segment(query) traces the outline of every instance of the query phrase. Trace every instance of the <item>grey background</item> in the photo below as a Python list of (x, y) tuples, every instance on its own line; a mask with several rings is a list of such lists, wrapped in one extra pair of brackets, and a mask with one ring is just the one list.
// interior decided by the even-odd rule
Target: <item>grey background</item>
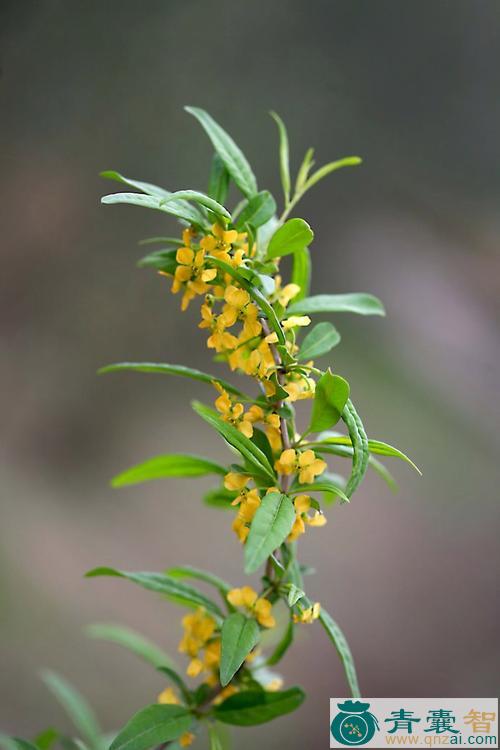
[[(176, 562), (205, 566), (239, 584), (239, 551), (226, 516), (200, 504), (204, 480), (163, 482), (116, 492), (107, 487), (108, 478), (129, 464), (160, 452), (190, 451), (224, 459), (228, 454), (188, 408), (191, 397), (212, 398), (212, 393), (188, 381), (129, 375), (95, 376), (98, 366), (122, 359), (170, 361), (213, 370), (194, 306), (183, 316), (164, 282), (151, 272), (135, 269), (140, 237), (175, 231), (172, 220), (137, 208), (99, 207), (99, 196), (114, 189), (96, 176), (106, 167), (171, 188), (205, 188), (211, 153), (206, 136), (182, 108), (186, 103), (205, 107), (232, 133), (253, 164), (261, 186), (279, 192), (276, 131), (266, 111), (274, 107), (288, 123), (295, 169), (308, 145), (315, 145), (318, 163), (347, 154), (363, 155), (364, 167), (334, 175), (301, 203), (300, 212), (316, 230), (314, 292), (370, 290), (385, 300), (387, 319), (336, 317), (344, 340), (329, 362), (348, 378), (370, 434), (402, 447), (423, 467), (423, 478), (392, 462), (402, 490), (394, 496), (372, 476), (350, 505), (331, 509), (327, 528), (310, 532), (301, 544), (303, 558), (319, 570), (309, 582), (310, 595), (321, 600), (346, 631), (356, 657), (365, 696), (489, 696), (498, 690), (498, 416), (499, 180), (498, 173), (500, 13), (497, 2), (298, 1), (253, 2), (148, 0), (2, 2), (0, 14), (1, 69), (0, 98), (2, 269), (1, 423), (0, 724), (4, 731), (30, 736), (48, 725), (69, 724), (36, 675), (46, 665), (66, 675), (91, 700), (105, 729), (112, 730), (156, 696), (163, 680), (118, 647), (87, 640), (82, 628), (93, 621), (119, 621), (139, 629), (174, 653), (180, 634), (180, 610), (122, 581), (82, 579), (84, 571), (100, 563), (136, 570), (160, 570)], [(303, 629), (282, 667), (287, 684), (303, 683), (310, 697), (297, 714), (265, 727), (235, 733), (239, 747), (325, 747), (329, 696), (347, 693), (339, 662), (317, 626)]]

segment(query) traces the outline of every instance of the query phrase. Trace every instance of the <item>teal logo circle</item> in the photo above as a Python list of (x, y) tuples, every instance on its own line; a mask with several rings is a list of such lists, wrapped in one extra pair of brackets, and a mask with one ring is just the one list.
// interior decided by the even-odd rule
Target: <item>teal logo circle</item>
[(337, 704), (339, 711), (331, 723), (331, 732), (335, 740), (340, 743), (347, 746), (362, 746), (371, 740), (379, 727), (377, 718), (368, 710), (371, 704), (348, 700), (343, 703)]

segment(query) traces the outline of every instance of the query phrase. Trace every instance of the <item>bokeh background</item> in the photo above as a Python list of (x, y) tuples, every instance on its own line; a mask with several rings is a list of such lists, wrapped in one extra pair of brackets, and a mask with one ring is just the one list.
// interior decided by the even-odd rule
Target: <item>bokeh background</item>
[[(176, 231), (171, 218), (133, 207), (99, 207), (99, 196), (120, 187), (100, 181), (98, 171), (109, 168), (171, 188), (205, 187), (211, 152), (207, 137), (182, 108), (185, 103), (205, 107), (230, 131), (252, 162), (261, 186), (279, 192), (276, 131), (266, 111), (274, 107), (288, 124), (295, 169), (308, 145), (315, 145), (318, 163), (351, 153), (364, 156), (364, 167), (332, 175), (304, 200), (300, 212), (316, 230), (314, 292), (371, 291), (385, 300), (387, 319), (336, 316), (344, 341), (332, 354), (331, 364), (347, 377), (370, 434), (405, 449), (423, 469), (423, 479), (394, 461), (391, 466), (402, 488), (396, 496), (372, 475), (350, 505), (331, 509), (327, 529), (310, 532), (302, 543), (303, 558), (319, 570), (308, 589), (333, 613), (351, 640), (365, 696), (478, 696), (498, 694), (498, 383), (500, 48), (500, 6), (492, 0), (387, 1), (209, 0), (2, 1), (0, 14), (1, 64), (0, 94), (2, 255), (1, 442), (0, 725), (4, 731), (30, 736), (47, 725), (69, 725), (37, 675), (42, 667), (51, 667), (75, 683), (92, 702), (105, 729), (112, 730), (156, 696), (163, 681), (128, 653), (84, 635), (88, 623), (118, 621), (138, 629), (173, 653), (180, 635), (179, 609), (123, 581), (82, 579), (83, 572), (100, 563), (136, 570), (160, 570), (176, 562), (205, 566), (239, 584), (239, 548), (230, 530), (230, 517), (200, 504), (204, 480), (168, 481), (117, 491), (108, 488), (109, 477), (134, 462), (162, 452), (191, 451), (224, 459), (225, 449), (189, 409), (191, 397), (212, 398), (211, 390), (189, 381), (131, 374), (95, 376), (100, 365), (126, 359), (176, 362), (214, 370), (197, 324), (196, 305), (182, 316), (164, 281), (149, 271), (135, 268), (141, 237)], [(293, 717), (237, 734), (238, 747), (327, 747), (328, 697), (347, 693), (340, 665), (322, 630), (305, 627), (282, 667), (288, 684), (304, 683), (310, 699)]]

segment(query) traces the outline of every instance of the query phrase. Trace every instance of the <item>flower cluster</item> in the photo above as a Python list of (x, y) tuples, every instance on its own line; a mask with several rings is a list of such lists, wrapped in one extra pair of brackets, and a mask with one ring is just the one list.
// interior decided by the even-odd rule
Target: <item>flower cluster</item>
[(178, 646), (179, 651), (188, 655), (191, 659), (186, 671), (187, 675), (191, 677), (196, 677), (202, 673), (207, 673), (206, 682), (211, 685), (216, 684), (218, 679), (217, 670), (219, 665), (221, 644), (220, 637), (216, 632), (217, 625), (214, 619), (202, 608), (198, 608), (195, 612), (184, 616), (182, 622), (184, 629), (184, 634)]
[(244, 586), (241, 588), (235, 588), (230, 591), (227, 596), (229, 603), (235, 607), (240, 607), (256, 619), (261, 626), (267, 628), (272, 628), (276, 625), (276, 621), (274, 617), (271, 613), (272, 605), (268, 599), (258, 596), (257, 592), (249, 586)]
[[(226, 228), (215, 222), (210, 233), (199, 236), (192, 227), (183, 231), (183, 246), (176, 251), (176, 265), (172, 287), (172, 293), (183, 291), (181, 309), (186, 310), (191, 300), (198, 295), (206, 295), (201, 308), (200, 328), (208, 330), (207, 346), (226, 360), (232, 370), (238, 370), (261, 381), (266, 395), (271, 397), (275, 392), (276, 386), (271, 379), (276, 372), (277, 366), (271, 347), (277, 340), (275, 333), (266, 333), (259, 318), (259, 309), (247, 290), (240, 285), (217, 261), (231, 269), (248, 268), (255, 249), (249, 250), (248, 233)], [(285, 400), (292, 401), (314, 397), (315, 381), (306, 374), (314, 364), (310, 361), (303, 368), (287, 373), (282, 385), (288, 396)], [(283, 310), (300, 291), (299, 285), (291, 283), (282, 287), (281, 278), (278, 274), (274, 279), (274, 288), (269, 301), (278, 303)], [(221, 404), (223, 412), (231, 422), (233, 417), (242, 433), (248, 436), (251, 420), (243, 420), (238, 406), (234, 415), (229, 413), (231, 406), (226, 402)], [(282, 321), (284, 332), (311, 324), (309, 316), (292, 316)], [(297, 349), (293, 337), (285, 343), (290, 354), (294, 354)], [(162, 275), (170, 276), (166, 271), (160, 271)], [(275, 444), (278, 432), (274, 432)]]

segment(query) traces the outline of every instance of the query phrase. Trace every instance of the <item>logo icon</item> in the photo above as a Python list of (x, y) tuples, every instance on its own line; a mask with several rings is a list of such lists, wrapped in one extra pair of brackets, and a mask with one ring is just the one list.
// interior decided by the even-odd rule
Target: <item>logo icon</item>
[(357, 701), (348, 700), (337, 704), (339, 711), (333, 719), (331, 723), (331, 732), (335, 740), (340, 743), (347, 746), (360, 746), (365, 744), (371, 740), (374, 735), (375, 731), (379, 729), (377, 718), (369, 711), (370, 704)]

